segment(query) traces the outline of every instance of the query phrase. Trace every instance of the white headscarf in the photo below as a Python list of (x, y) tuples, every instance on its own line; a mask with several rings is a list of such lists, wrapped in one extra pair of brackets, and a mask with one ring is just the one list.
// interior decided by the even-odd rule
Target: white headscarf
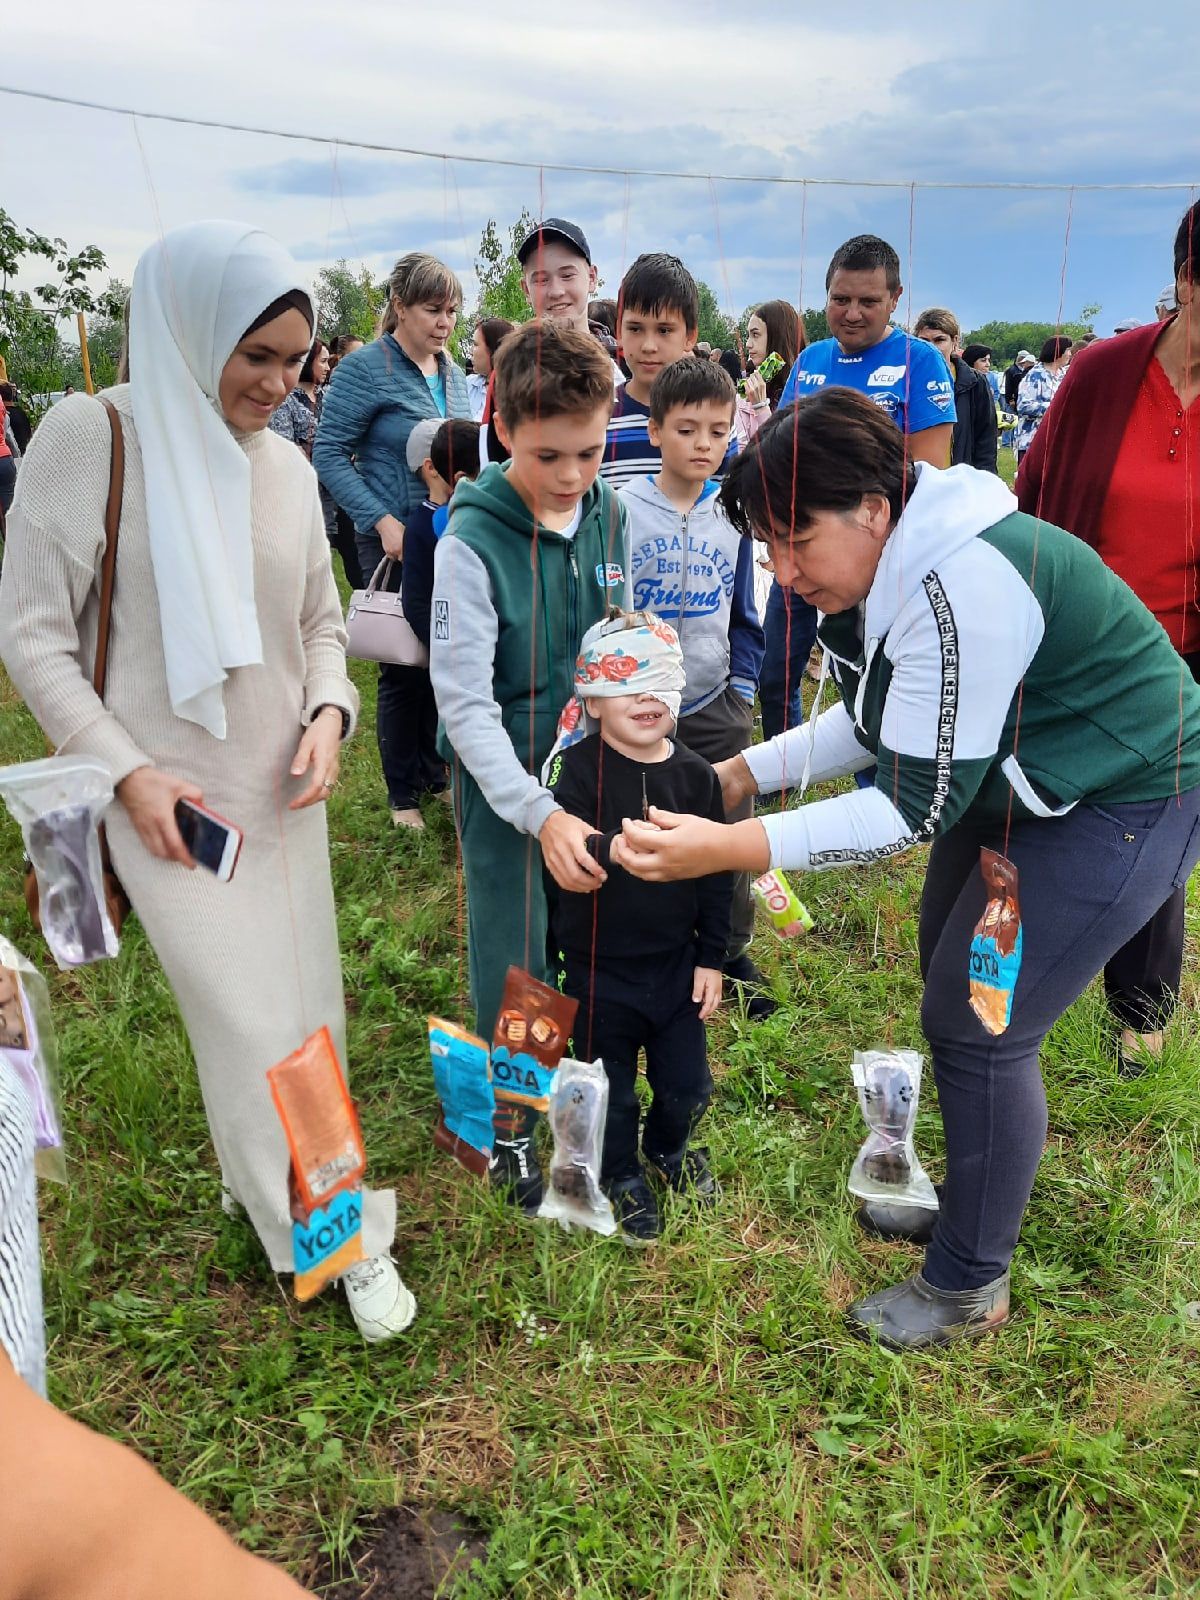
[(197, 723), (218, 739), (226, 735), (223, 683), (230, 669), (262, 662), (262, 648), (255, 602), (251, 534), (251, 470), (249, 460), (225, 422), (217, 399), (222, 370), (240, 339), (266, 308), (289, 291), (309, 292), (293, 259), (275, 239), (246, 224), (213, 220), (174, 229), (144, 252), (135, 268), (129, 316), (131, 399), (143, 459), (150, 549), (158, 598), (169, 694), (175, 715)]

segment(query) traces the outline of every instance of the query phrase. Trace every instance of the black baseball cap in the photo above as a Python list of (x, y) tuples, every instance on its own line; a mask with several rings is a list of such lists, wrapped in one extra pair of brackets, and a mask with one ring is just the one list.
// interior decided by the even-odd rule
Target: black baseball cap
[(580, 254), (589, 266), (593, 264), (589, 246), (585, 235), (578, 225), (560, 218), (549, 217), (534, 225), (517, 250), (517, 259), (523, 267), (527, 258), (537, 247), (539, 239), (550, 240), (559, 239)]

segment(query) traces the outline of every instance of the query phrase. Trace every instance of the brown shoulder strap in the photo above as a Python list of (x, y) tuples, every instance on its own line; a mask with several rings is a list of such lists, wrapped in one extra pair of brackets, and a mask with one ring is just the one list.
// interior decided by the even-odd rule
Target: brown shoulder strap
[(104, 696), (118, 542), (124, 483), (124, 445), (122, 428), (118, 412), (112, 402), (102, 398), (101, 402), (107, 411), (111, 434), (110, 481), (105, 513), (106, 544), (101, 573), (98, 626), (93, 678), (94, 689), (102, 701)]

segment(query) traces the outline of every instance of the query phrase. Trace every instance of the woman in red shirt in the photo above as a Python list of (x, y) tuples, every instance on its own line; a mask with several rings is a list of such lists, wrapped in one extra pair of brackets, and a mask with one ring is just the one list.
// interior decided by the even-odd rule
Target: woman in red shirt
[(3, 399), (0, 397), (0, 530), (3, 529), (5, 517), (11, 505), (14, 493), (16, 480), (16, 463), (11, 449), (6, 439), (6, 409)]
[[(1174, 258), (1178, 311), (1172, 318), (1091, 345), (1075, 358), (1019, 471), (1016, 488), (1021, 509), (1070, 530), (1091, 545), (1159, 619), (1182, 659), (1181, 668), (1200, 681), (1200, 205), (1186, 212), (1175, 238)], [(1105, 968), (1107, 999), (1122, 1029), (1117, 1065), (1124, 1076), (1136, 1076), (1162, 1049), (1164, 1027), (1178, 1000), (1183, 955), (1185, 890), (1179, 889), (1145, 928)]]

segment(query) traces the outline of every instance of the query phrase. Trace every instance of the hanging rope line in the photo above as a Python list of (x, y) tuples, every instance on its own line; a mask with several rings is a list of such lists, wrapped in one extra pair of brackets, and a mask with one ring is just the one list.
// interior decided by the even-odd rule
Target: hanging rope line
[(469, 153), (439, 151), (322, 134), (313, 134), (125, 106), (0, 84), (0, 94), (149, 121), (156, 121), (386, 154), (543, 172), (550, 171), (598, 175), (801, 187), (806, 185), (906, 190), (1087, 192), (1176, 191), (1194, 189), (1197, 181), (1085, 183), (1002, 180), (969, 181), (854, 178), (679, 171), (519, 159)]

